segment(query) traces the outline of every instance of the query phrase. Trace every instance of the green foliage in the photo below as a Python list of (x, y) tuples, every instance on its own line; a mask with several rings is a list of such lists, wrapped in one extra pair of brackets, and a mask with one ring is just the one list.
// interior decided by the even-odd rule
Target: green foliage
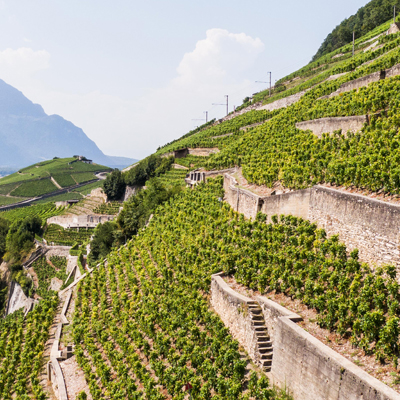
[(50, 224), (47, 228), (43, 236), (45, 240), (49, 243), (53, 243), (57, 245), (71, 246), (75, 244), (80, 245), (89, 240), (90, 236), (94, 233), (92, 228), (80, 228), (79, 230), (76, 228), (65, 229), (58, 225), (54, 224)]
[(117, 226), (114, 222), (105, 222), (104, 224), (100, 224), (96, 227), (94, 232), (93, 239), (90, 244), (91, 250), (89, 256), (89, 263), (94, 266), (99, 260), (106, 257), (110, 252), (114, 246), (116, 242), (115, 233)]
[(50, 217), (58, 215), (65, 211), (63, 207), (56, 208), (54, 204), (50, 203), (46, 204), (34, 205), (7, 211), (3, 212), (0, 212), (0, 217), (8, 220), (12, 222), (20, 219), (24, 219), (28, 217), (35, 216), (39, 217), (42, 221), (42, 226), (46, 221)]
[(29, 216), (22, 220), (17, 220), (11, 224), (6, 237), (6, 259), (14, 262), (18, 262), (32, 249), (35, 237), (35, 235), (42, 235), (42, 219), (36, 216)]
[[(197, 214), (195, 206), (182, 209), (182, 196), (188, 203), (196, 198), (191, 191), (185, 191), (185, 195), (176, 197), (173, 202), (166, 202), (157, 213), (157, 227), (150, 226), (126, 245), (108, 255), (106, 266), (103, 262), (89, 275), (79, 285), (73, 324), (76, 359), (84, 373), (94, 400), (108, 396), (113, 399), (145, 398), (162, 400), (167, 397), (182, 399), (188, 394), (182, 391), (184, 386), (188, 382), (192, 385), (191, 396), (197, 399), (249, 399), (249, 379), (246, 375), (247, 360), (242, 359), (238, 345), (216, 313), (210, 310), (209, 304), (204, 292), (209, 292), (210, 276), (215, 267), (211, 264), (199, 265), (196, 261), (197, 256), (202, 256), (203, 249), (196, 248), (191, 240), (190, 261), (187, 253), (181, 253), (186, 233), (178, 227), (181, 220), (191, 213)], [(252, 394), (258, 399), (287, 399), (288, 396), (279, 394), (268, 386), (268, 379), (255, 376), (252, 380)], [(214, 202), (205, 195), (193, 205), (207, 208), (206, 217), (209, 211), (216, 217), (215, 207), (208, 208)], [(193, 241), (201, 241), (207, 228), (198, 224), (192, 229), (198, 229)], [(212, 198), (222, 190), (218, 187), (208, 193)], [(173, 229), (168, 228), (171, 217), (175, 219)]]
[(3, 206), (17, 203), (22, 201), (26, 199), (25, 198), (19, 197), (11, 197), (0, 195), (0, 206)]
[(10, 226), (10, 222), (9, 221), (5, 219), (0, 217), (0, 262), (6, 250), (6, 239), (8, 231)]
[(11, 192), (12, 197), (13, 196), (30, 197), (34, 197), (52, 192), (58, 190), (58, 189), (51, 180), (50, 178), (44, 178), (37, 180), (29, 181), (21, 183), (16, 189)]
[(123, 176), (120, 170), (116, 169), (112, 173), (107, 176), (103, 183), (104, 192), (107, 196), (108, 200), (120, 200), (124, 194), (126, 186)]
[(400, 1), (396, 0), (372, 0), (363, 7), (360, 8), (356, 14), (346, 19), (333, 30), (326, 38), (313, 58), (315, 60), (320, 57), (352, 41), (354, 30), (357, 37), (363, 36), (373, 29), (389, 20), (393, 17), (393, 8), (394, 4), (399, 11), (400, 7)]
[[(194, 190), (186, 190), (172, 202), (167, 202), (158, 208), (151, 224), (127, 246), (132, 249), (133, 244), (142, 250), (146, 243), (150, 244), (152, 258), (157, 264), (168, 287), (171, 283), (170, 273), (185, 276), (191, 283), (186, 283), (191, 287), (195, 286), (209, 292), (210, 275), (223, 269), (226, 273), (234, 275), (237, 281), (252, 289), (264, 292), (271, 290), (298, 299), (318, 312), (318, 323), (323, 327), (349, 337), (354, 344), (384, 360), (398, 360), (400, 301), (399, 285), (396, 279), (396, 269), (392, 266), (380, 268), (373, 274), (369, 266), (358, 261), (358, 252), (354, 251), (348, 257), (345, 245), (335, 236), (328, 238), (325, 232), (309, 222), (292, 216), (274, 216), (272, 224), (266, 224), (261, 215), (254, 221), (246, 221), (243, 216), (232, 211), (228, 205), (217, 200), (221, 196), (222, 182), (219, 178), (215, 183), (201, 184)], [(116, 260), (112, 265), (121, 262)]]
[(157, 177), (163, 174), (170, 169), (174, 161), (174, 157), (167, 157), (163, 158), (156, 155), (152, 155), (139, 162), (135, 167), (124, 173), (124, 178), (127, 185), (135, 186), (136, 185), (143, 186), (146, 182), (148, 180), (154, 177)]
[(61, 187), (67, 187), (76, 185), (76, 183), (74, 179), (73, 179), (71, 175), (65, 173), (63, 174), (53, 174), (52, 176)]
[(114, 215), (118, 213), (119, 209), (122, 205), (122, 203), (118, 202), (108, 202), (103, 204), (102, 204), (94, 209), (93, 211), (95, 214)]
[(90, 181), (96, 179), (96, 177), (93, 173), (89, 172), (84, 172), (80, 173), (74, 174), (72, 176), (75, 181), (79, 184)]
[(53, 292), (52, 295), (42, 301), (24, 318), (22, 310), (15, 312), (4, 319), (0, 319), (0, 398), (6, 400), (10, 400), (14, 398), (23, 399), (35, 398), (36, 399), (45, 399), (46, 395), (40, 382), (43, 365), (42, 359), (45, 346), (57, 307), (58, 303), (58, 296)]
[(182, 190), (179, 186), (174, 186), (170, 188), (166, 187), (157, 179), (149, 181), (145, 190), (141, 190), (136, 196), (132, 196), (124, 205), (123, 209), (116, 220), (121, 233), (121, 239), (128, 239), (137, 234), (139, 230), (144, 227), (151, 214), (155, 211), (156, 207), (173, 197)]
[(48, 261), (44, 255), (34, 262), (32, 266), (38, 278), (39, 284), (37, 290), (37, 294), (43, 298), (48, 296), (52, 296), (52, 292), (49, 289), (51, 279), (55, 277), (65, 282), (67, 275), (66, 270), (67, 264), (67, 260), (65, 257), (55, 256), (50, 257), (51, 265)]

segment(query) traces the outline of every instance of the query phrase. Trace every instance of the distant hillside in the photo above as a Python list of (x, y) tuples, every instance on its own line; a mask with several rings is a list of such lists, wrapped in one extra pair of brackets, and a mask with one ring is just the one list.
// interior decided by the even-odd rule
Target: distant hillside
[(393, 17), (393, 6), (396, 5), (396, 9), (400, 12), (400, 0), (373, 0), (361, 8), (360, 8), (356, 14), (342, 21), (326, 38), (312, 59), (313, 61), (324, 55), (325, 55), (352, 41), (353, 30), (354, 30), (357, 38), (364, 35)]
[(56, 194), (61, 190), (97, 180), (95, 173), (100, 172), (111, 171), (111, 168), (98, 164), (88, 164), (73, 157), (68, 158), (48, 160), (30, 166), (0, 179), (0, 206), (16, 203), (25, 199), (40, 196), (54, 192)]
[(55, 157), (69, 157), (75, 154), (82, 154), (100, 164), (109, 166), (122, 168), (135, 162), (135, 160), (121, 157), (106, 156), (97, 146), (82, 130), (70, 122), (57, 115), (47, 115), (41, 106), (33, 103), (15, 88), (0, 80), (0, 169), (12, 168), (16, 169)]

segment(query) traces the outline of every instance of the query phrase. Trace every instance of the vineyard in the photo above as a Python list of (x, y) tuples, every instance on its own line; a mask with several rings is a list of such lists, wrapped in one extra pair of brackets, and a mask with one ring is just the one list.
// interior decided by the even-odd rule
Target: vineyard
[(68, 246), (72, 246), (75, 244), (81, 244), (89, 240), (93, 233), (93, 229), (91, 228), (86, 229), (86, 228), (77, 229), (75, 228), (65, 229), (58, 225), (54, 224), (50, 224), (47, 228), (43, 236), (47, 243), (53, 243), (56, 245)]
[(171, 169), (164, 174), (162, 175), (158, 178), (165, 186), (184, 185), (185, 181), (184, 180), (188, 172), (188, 170), (176, 169)]
[(46, 299), (41, 300), (39, 304), (24, 318), (22, 311), (18, 311), (5, 318), (0, 321), (0, 398), (6, 400), (10, 400), (15, 398), (22, 399), (34, 398), (40, 400), (45, 400), (47, 397), (43, 390), (39, 380), (40, 373), (43, 367), (43, 354), (48, 335), (49, 329), (52, 324), (55, 313), (58, 303), (58, 298), (55, 292), (51, 292)]
[(13, 222), (19, 219), (24, 219), (30, 216), (37, 216), (41, 218), (43, 225), (47, 219), (53, 216), (59, 215), (64, 212), (64, 207), (57, 207), (51, 203), (43, 204), (34, 205), (22, 208), (18, 208), (13, 210), (0, 212), (0, 217), (7, 219), (12, 222)]
[(32, 266), (38, 278), (38, 287), (36, 291), (38, 295), (44, 298), (50, 295), (50, 297), (52, 292), (48, 291), (52, 278), (57, 278), (65, 282), (67, 275), (66, 271), (67, 261), (66, 257), (54, 256), (50, 257), (51, 265), (47, 260), (45, 256), (41, 257), (32, 264)]
[(44, 161), (22, 169), (17, 172), (0, 179), (0, 194), (10, 194), (17, 197), (34, 197), (52, 192), (59, 189), (51, 180), (51, 176), (62, 188), (65, 188), (96, 179), (94, 173), (106, 171), (110, 171), (110, 168), (104, 166), (93, 164), (88, 164), (78, 161), (74, 158), (69, 158), (59, 159), (57, 158), (52, 160)]
[(93, 212), (96, 214), (113, 215), (117, 214), (119, 212), (119, 208), (123, 205), (121, 203), (117, 202), (110, 202), (99, 205), (95, 208), (94, 208)]
[(208, 289), (201, 277), (201, 271), (193, 270), (184, 274), (186, 265), (168, 265), (167, 246), (157, 237), (158, 246), (155, 250), (153, 240), (146, 234), (110, 257), (107, 266), (103, 264), (81, 283), (74, 321), (74, 336), (77, 359), (84, 373), (94, 399), (110, 398), (115, 399), (163, 399), (167, 398), (184, 399), (186, 395), (182, 388), (190, 382), (193, 398), (247, 399), (251, 396), (257, 399), (282, 399), (288, 397), (268, 387), (268, 380), (264, 377), (259, 378), (256, 373), (250, 374), (246, 367), (248, 362), (239, 352), (237, 342), (233, 340), (217, 315), (211, 312), (202, 291)]
[[(381, 190), (392, 193), (400, 194), (400, 177), (398, 147), (400, 143), (397, 131), (400, 124), (400, 113), (397, 93), (400, 88), (400, 76), (375, 82), (357, 91), (347, 92), (329, 99), (318, 100), (321, 96), (337, 89), (335, 82), (326, 83), (307, 93), (299, 102), (284, 110), (261, 126), (255, 128), (239, 137), (231, 136), (224, 139), (228, 142), (219, 153), (206, 158), (202, 157), (191, 158), (187, 160), (192, 166), (221, 169), (237, 165), (242, 166), (244, 175), (250, 182), (271, 186), (278, 181), (288, 188), (303, 188), (319, 183), (328, 182), (333, 184), (360, 187), (375, 191)], [(347, 135), (338, 133), (333, 135), (326, 135), (319, 139), (310, 132), (305, 132), (295, 128), (296, 122), (319, 118), (358, 115), (371, 114), (369, 125), (365, 126), (361, 132)], [(195, 135), (191, 137), (193, 147), (197, 145)], [(180, 159), (181, 164), (185, 164), (184, 159)], [(203, 143), (200, 137), (198, 144)]]

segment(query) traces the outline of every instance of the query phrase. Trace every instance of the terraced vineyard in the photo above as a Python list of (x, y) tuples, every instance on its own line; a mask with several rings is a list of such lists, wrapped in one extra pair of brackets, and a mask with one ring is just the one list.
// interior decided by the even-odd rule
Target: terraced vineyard
[(43, 363), (42, 358), (46, 341), (47, 341), (49, 329), (52, 324), (55, 313), (58, 303), (58, 297), (55, 292), (48, 294), (46, 299), (41, 300), (39, 304), (24, 318), (22, 311), (18, 311), (0, 321), (0, 399), (9, 400), (16, 398), (23, 399), (33, 398), (42, 400), (46, 399), (46, 395), (39, 381), (39, 378)]
[[(102, 165), (92, 164), (87, 164), (74, 158), (66, 158), (64, 159), (55, 159), (41, 162), (20, 170), (13, 174), (7, 176), (0, 179), (0, 194), (8, 194), (18, 197), (26, 197), (28, 198), (50, 193), (59, 189), (59, 187), (66, 188), (95, 179), (94, 172), (104, 172), (112, 170)], [(55, 184), (51, 179), (55, 179)]]
[(48, 218), (54, 216), (59, 215), (63, 213), (65, 209), (64, 207), (57, 207), (52, 203), (45, 203), (47, 204), (34, 205), (23, 208), (18, 208), (13, 210), (0, 212), (0, 217), (7, 219), (13, 222), (18, 219), (23, 219), (29, 216), (37, 216), (41, 218), (43, 223), (44, 224)]
[(210, 272), (182, 264), (175, 258), (159, 236), (152, 239), (147, 232), (108, 258), (108, 266), (103, 264), (81, 283), (74, 321), (74, 337), (78, 362), (85, 373), (93, 398), (132, 399), (142, 398), (161, 399), (169, 398), (184, 399), (186, 395), (183, 389), (188, 382), (192, 387), (192, 397), (197, 398), (245, 399), (251, 397), (276, 399), (288, 397), (268, 387), (268, 380), (264, 377), (258, 378), (256, 373), (250, 374), (246, 367), (248, 363), (239, 352), (238, 345), (232, 338), (217, 315), (210, 311), (203, 291), (209, 291)]
[(109, 202), (100, 205), (93, 209), (93, 213), (97, 214), (114, 215), (118, 213), (121, 206), (122, 206), (121, 203), (117, 202)]
[(67, 275), (66, 271), (67, 261), (65, 257), (54, 256), (50, 258), (52, 265), (47, 261), (46, 257), (41, 257), (32, 264), (32, 266), (38, 278), (39, 285), (36, 291), (38, 295), (44, 298), (50, 295), (49, 286), (51, 282), (51, 279), (55, 277), (65, 282)]
[(77, 228), (65, 229), (59, 225), (51, 224), (47, 227), (43, 236), (45, 240), (49, 243), (53, 243), (57, 245), (68, 246), (72, 246), (76, 243), (81, 244), (89, 240), (93, 233), (93, 229), (90, 228), (86, 229), (82, 228), (79, 230), (75, 229)]
[(188, 172), (188, 170), (180, 169), (170, 169), (172, 170), (166, 172), (165, 174), (158, 178), (163, 184), (167, 186), (176, 185), (181, 185), (181, 186), (185, 184), (184, 180)]

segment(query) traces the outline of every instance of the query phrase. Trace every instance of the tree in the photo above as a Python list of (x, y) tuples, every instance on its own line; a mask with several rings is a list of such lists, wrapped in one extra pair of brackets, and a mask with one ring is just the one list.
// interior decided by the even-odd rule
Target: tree
[(126, 185), (122, 175), (121, 170), (116, 169), (110, 174), (109, 174), (103, 184), (104, 192), (106, 193), (108, 200), (120, 200), (123, 195), (125, 191)]
[(9, 228), (10, 223), (9, 222), (8, 220), (1, 218), (0, 219), (0, 260), (1, 260), (6, 250), (6, 238)]
[(6, 257), (8, 261), (18, 262), (30, 251), (33, 246), (34, 240), (36, 234), (42, 234), (42, 219), (36, 216), (29, 216), (22, 220), (20, 219), (15, 221), (9, 228), (6, 238)]
[(113, 222), (107, 222), (98, 225), (95, 230), (93, 239), (91, 243), (91, 251), (89, 255), (89, 262), (92, 264), (96, 262), (102, 258), (105, 258), (113, 248), (115, 242), (115, 238), (114, 233), (116, 229), (116, 224)]
[(153, 213), (157, 206), (163, 203), (181, 191), (180, 187), (176, 186), (169, 188), (165, 187), (158, 179), (151, 179), (147, 185), (147, 189), (140, 191), (137, 195), (132, 197), (129, 201), (124, 203), (124, 207), (118, 217), (117, 222), (119, 228), (122, 236), (128, 239), (137, 234), (140, 228), (144, 227), (150, 216)]

